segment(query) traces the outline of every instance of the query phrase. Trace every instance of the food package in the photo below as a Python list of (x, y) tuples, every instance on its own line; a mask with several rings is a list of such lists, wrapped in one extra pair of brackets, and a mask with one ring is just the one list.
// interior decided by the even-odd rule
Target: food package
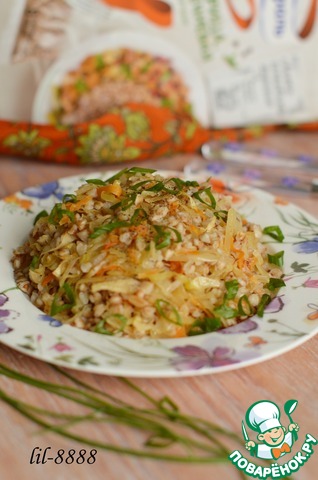
[[(174, 116), (170, 125), (172, 137), (175, 131), (173, 122), (183, 115), (191, 116), (203, 129), (223, 129), (248, 127), (258, 125), (291, 125), (315, 122), (318, 118), (318, 59), (316, 48), (318, 39), (317, 26), (317, 0), (74, 0), (14, 0), (0, 4), (0, 68), (2, 87), (0, 91), (0, 119), (12, 122), (22, 121), (38, 125), (50, 124), (57, 128), (90, 125), (105, 115), (125, 115), (125, 107), (131, 103), (169, 112)], [(145, 131), (142, 118), (129, 139), (134, 141), (138, 131)], [(10, 148), (18, 139), (5, 136), (2, 144)], [(188, 123), (184, 127), (189, 135), (196, 127)]]

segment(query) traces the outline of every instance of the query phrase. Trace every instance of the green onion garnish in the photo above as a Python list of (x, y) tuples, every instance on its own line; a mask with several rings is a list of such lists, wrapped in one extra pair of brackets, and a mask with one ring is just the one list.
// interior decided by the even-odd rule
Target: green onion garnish
[(103, 69), (106, 65), (103, 56), (101, 54), (97, 54), (96, 56), (95, 54), (95, 67), (97, 71), (99, 71)]
[(184, 182), (186, 186), (191, 186), (195, 187), (199, 186), (199, 183), (196, 181), (188, 181), (190, 180)]
[(133, 167), (128, 170), (129, 173), (152, 173), (156, 172), (156, 169), (145, 168), (141, 167)]
[(157, 225), (153, 225), (153, 227), (157, 233), (157, 234), (154, 238), (156, 249), (161, 249), (166, 247), (170, 245), (171, 243), (171, 233), (166, 231), (166, 229), (172, 230), (174, 233), (176, 237), (176, 242), (178, 243), (182, 241), (182, 237), (180, 233), (177, 229), (170, 227), (163, 226)]
[(273, 291), (286, 285), (284, 281), (282, 279), (278, 278), (270, 278), (269, 283), (265, 285), (265, 289), (266, 288), (271, 291)]
[(191, 326), (190, 331), (189, 329), (188, 335), (191, 336), (208, 333), (213, 332), (218, 330), (222, 327), (222, 323), (220, 319), (217, 317), (204, 317), (206, 318), (196, 320)]
[(102, 320), (98, 322), (94, 329), (94, 332), (101, 334), (108, 335), (113, 335), (113, 331), (112, 333), (111, 331), (106, 329), (104, 325), (105, 325), (105, 321), (103, 318)]
[(150, 183), (151, 180), (143, 180), (145, 181), (141, 181), (137, 183), (130, 187), (130, 189), (135, 191), (139, 189), (139, 187), (148, 183)]
[(137, 208), (134, 212), (131, 218), (130, 222), (132, 225), (136, 225), (140, 224), (142, 220), (144, 220), (148, 218), (148, 215), (146, 211), (142, 208)]
[(158, 192), (164, 189), (164, 183), (163, 181), (160, 181), (156, 182), (152, 187), (145, 189), (148, 191)]
[(259, 317), (263, 317), (264, 311), (266, 306), (270, 303), (271, 299), (271, 296), (267, 294), (263, 294), (261, 298), (260, 302), (257, 308), (257, 314)]
[(90, 238), (96, 238), (105, 233), (109, 233), (115, 229), (130, 226), (130, 223), (125, 221), (114, 221), (116, 222), (111, 222), (95, 229), (94, 232), (90, 234)]
[(239, 288), (239, 284), (238, 280), (235, 279), (230, 281), (225, 282), (226, 293), (224, 298), (225, 300), (229, 300), (234, 299), (236, 295)]
[(229, 211), (223, 210), (218, 210), (220, 211), (215, 211), (214, 213), (215, 217), (217, 217), (219, 219), (224, 220), (222, 221), (227, 222), (228, 212)]
[[(252, 315), (253, 311), (253, 309), (248, 299), (247, 295), (243, 295), (239, 300), (238, 303), (238, 312), (239, 316), (247, 316)], [(247, 310), (248, 308), (248, 312)]]
[[(193, 196), (195, 198), (201, 202), (202, 203), (213, 209), (215, 209), (216, 205), (216, 201), (211, 191), (210, 187), (209, 187), (205, 189), (194, 193)], [(204, 200), (202, 197), (203, 193), (204, 194), (208, 197), (210, 201), (209, 202)]]
[(220, 306), (215, 308), (214, 311), (217, 315), (225, 319), (227, 319), (234, 318), (238, 316), (238, 311), (235, 309), (234, 309), (227, 305), (224, 304)]
[(82, 78), (80, 78), (75, 82), (74, 86), (78, 93), (83, 93), (89, 90), (88, 86), (84, 79)]
[(108, 335), (113, 335), (113, 332), (110, 331), (105, 328), (105, 324), (109, 318), (115, 318), (120, 320), (121, 324), (121, 327), (115, 332), (122, 332), (126, 325), (128, 320), (127, 319), (124, 315), (118, 314), (111, 314), (105, 318), (100, 321), (96, 326), (94, 330), (95, 332)]
[(272, 264), (274, 264), (280, 267), (284, 266), (283, 265), (284, 255), (284, 251), (279, 251), (278, 253), (271, 255), (272, 254), (268, 254), (268, 262)]
[(86, 179), (86, 183), (90, 184), (99, 185), (103, 186), (106, 185), (106, 182), (100, 179), (96, 178), (92, 179)]
[(48, 212), (45, 210), (43, 210), (39, 212), (36, 216), (34, 220), (33, 225), (35, 225), (40, 218), (49, 216)]
[(117, 210), (115, 209), (120, 208), (124, 211), (131, 207), (135, 202), (137, 195), (137, 193), (133, 193), (133, 194), (127, 196), (123, 198), (123, 200), (114, 204), (110, 207), (113, 210)]
[[(65, 310), (69, 310), (70, 309), (74, 306), (75, 302), (75, 295), (71, 286), (66, 282), (65, 282), (55, 295), (53, 299), (53, 300), (50, 311), (50, 316), (53, 316)], [(66, 297), (66, 299), (68, 303), (58, 304), (62, 301), (63, 303), (63, 297)]]
[(65, 203), (69, 202), (73, 203), (77, 201), (77, 199), (76, 195), (72, 194), (65, 194), (63, 197), (62, 202)]
[(182, 320), (180, 315), (174, 306), (172, 306), (169, 302), (162, 299), (157, 299), (155, 303), (155, 307), (159, 315), (161, 316), (168, 321), (179, 325), (182, 325)]
[(123, 169), (116, 174), (105, 181), (105, 184), (111, 183), (115, 180), (120, 179), (123, 175), (127, 175), (129, 177), (135, 174), (136, 173), (153, 173), (157, 171), (154, 169), (145, 168), (141, 167), (133, 167), (129, 169), (127, 168)]
[(157, 234), (154, 238), (155, 246), (158, 250), (166, 247), (170, 245), (171, 241), (171, 233), (169, 232), (163, 231), (165, 230), (161, 227), (156, 225), (153, 225), (154, 229), (156, 230)]
[(282, 231), (280, 227), (276, 225), (277, 226), (269, 226), (264, 228), (262, 233), (268, 235), (277, 241), (281, 243), (284, 239), (284, 236)]
[(74, 222), (75, 217), (73, 212), (68, 211), (70, 210), (64, 209), (62, 207), (62, 203), (57, 203), (53, 208), (49, 216), (48, 222), (55, 225), (62, 219), (63, 215), (65, 215), (69, 217), (72, 222)]
[(118, 179), (122, 176), (128, 172), (128, 168), (124, 168), (126, 169), (123, 169), (116, 174), (106, 180), (104, 183), (105, 184), (113, 183), (113, 181)]
[[(183, 189), (185, 182), (182, 180), (178, 178), (169, 178), (165, 183), (164, 187), (164, 191), (171, 194), (176, 195)], [(176, 189), (171, 189), (165, 186), (170, 183), (171, 182), (172, 182), (176, 185)]]
[(34, 255), (30, 264), (29, 268), (33, 270), (37, 268), (38, 267), (40, 262), (40, 258), (39, 257), (35, 255), (35, 257)]

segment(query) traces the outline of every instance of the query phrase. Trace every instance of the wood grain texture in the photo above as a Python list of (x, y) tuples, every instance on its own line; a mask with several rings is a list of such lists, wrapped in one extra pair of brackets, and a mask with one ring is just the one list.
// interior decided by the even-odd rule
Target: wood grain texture
[[(240, 433), (241, 422), (250, 403), (262, 399), (268, 399), (282, 406), (287, 399), (296, 398), (299, 403), (295, 416), (300, 427), (299, 438), (302, 439), (307, 431), (318, 437), (318, 417), (317, 356), (318, 338), (317, 336), (296, 349), (269, 361), (253, 366), (229, 372), (197, 377), (169, 379), (134, 379), (137, 385), (157, 398), (167, 394), (173, 398), (184, 412), (198, 416)], [(238, 477), (236, 469), (229, 464), (222, 466), (189, 465), (138, 459), (98, 450), (95, 464), (72, 465), (48, 463), (44, 465), (30, 465), (30, 455), (34, 447), (51, 447), (51, 453), (72, 448), (78, 451), (83, 446), (53, 434), (42, 431), (3, 403), (0, 403), (1, 426), (0, 445), (0, 480), (41, 480), (45, 478), (49, 480), (160, 480), (193, 479), (208, 480), (229, 479), (234, 480)], [(73, 167), (51, 164), (42, 164), (35, 161), (9, 158), (0, 158), (0, 198), (28, 186), (70, 175), (84, 174), (116, 167)], [(318, 156), (318, 134), (277, 133), (253, 142), (255, 146), (277, 149), (286, 154), (305, 153)], [(50, 381), (68, 384), (67, 380), (49, 365), (0, 345), (0, 362), (29, 375)], [(51, 396), (30, 387), (0, 376), (0, 387), (12, 396), (61, 412), (71, 411), (67, 400)], [(106, 442), (116, 442), (133, 446), (139, 445), (143, 438), (139, 432), (118, 426), (88, 424), (85, 433)], [(128, 388), (118, 378), (77, 372), (76, 377), (123, 399), (135, 399)], [(305, 466), (293, 477), (298, 480), (312, 480), (317, 478), (318, 452), (317, 446), (315, 453)], [(316, 195), (300, 195), (284, 196), (317, 216), (318, 199)], [(172, 159), (164, 159), (144, 164), (160, 169), (181, 169), (191, 157), (179, 156)]]

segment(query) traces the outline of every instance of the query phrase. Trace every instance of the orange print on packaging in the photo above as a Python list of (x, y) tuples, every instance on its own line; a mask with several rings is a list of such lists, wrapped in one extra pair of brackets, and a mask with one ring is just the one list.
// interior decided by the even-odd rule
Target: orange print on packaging
[(226, 0), (227, 2), (228, 7), (231, 13), (233, 18), (238, 26), (242, 29), (246, 29), (250, 27), (254, 20), (256, 12), (255, 0), (248, 0), (247, 4), (248, 3), (250, 11), (250, 15), (246, 18), (243, 17), (239, 15), (233, 5), (231, 0)]
[(304, 39), (304, 38), (308, 37), (312, 30), (314, 26), (316, 17), (317, 4), (317, 0), (311, 0), (311, 5), (308, 12), (308, 15), (304, 24), (303, 27), (300, 32), (298, 32), (299, 37)]
[(117, 8), (129, 10), (134, 10), (138, 12), (142, 15), (147, 19), (156, 24), (160, 26), (167, 26), (171, 25), (172, 21), (172, 13), (171, 6), (163, 0), (101, 0), (110, 6)]

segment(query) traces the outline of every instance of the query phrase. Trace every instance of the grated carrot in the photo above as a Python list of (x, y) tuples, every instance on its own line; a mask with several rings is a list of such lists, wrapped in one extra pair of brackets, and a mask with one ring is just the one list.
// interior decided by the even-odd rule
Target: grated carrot
[(83, 206), (87, 204), (92, 198), (92, 197), (88, 195), (86, 196), (80, 200), (74, 203), (70, 202), (67, 203), (66, 206), (67, 207), (69, 211), (73, 212), (78, 210)]
[(188, 227), (190, 231), (196, 235), (200, 235), (202, 233), (202, 229), (194, 225), (189, 225)]
[(105, 265), (98, 270), (95, 275), (98, 276), (100, 276), (109, 271), (120, 270), (124, 270), (121, 266), (115, 265)]
[(118, 244), (118, 240), (114, 240), (116, 241), (110, 241), (104, 244), (103, 249), (106, 250), (107, 250), (112, 247), (117, 245)]
[(118, 184), (111, 184), (97, 188), (97, 195), (100, 196), (103, 192), (112, 194), (117, 197), (120, 197), (122, 194), (122, 187)]
[(139, 225), (135, 226), (131, 226), (130, 229), (132, 231), (134, 231), (138, 233), (139, 234), (144, 237), (145, 236), (148, 234), (148, 227), (145, 225)]
[(59, 225), (62, 225), (70, 223), (71, 220), (69, 219), (71, 218), (67, 217), (69, 216), (64, 214), (59, 222)]
[(51, 271), (49, 274), (45, 276), (41, 283), (43, 287), (44, 286), (45, 286), (49, 284), (55, 277), (53, 273)]
[(200, 252), (198, 250), (186, 249), (181, 249), (176, 252), (178, 255), (189, 254), (194, 255), (198, 255)]
[(245, 255), (243, 250), (235, 248), (233, 244), (233, 238), (232, 241), (231, 250), (237, 253), (237, 258), (238, 256), (237, 263), (238, 268), (242, 269), (245, 263)]
[(170, 261), (170, 270), (174, 271), (178, 273), (183, 273), (183, 267), (181, 262), (177, 261)]
[(186, 330), (184, 326), (178, 326), (175, 331), (174, 338), (181, 338), (186, 336)]

